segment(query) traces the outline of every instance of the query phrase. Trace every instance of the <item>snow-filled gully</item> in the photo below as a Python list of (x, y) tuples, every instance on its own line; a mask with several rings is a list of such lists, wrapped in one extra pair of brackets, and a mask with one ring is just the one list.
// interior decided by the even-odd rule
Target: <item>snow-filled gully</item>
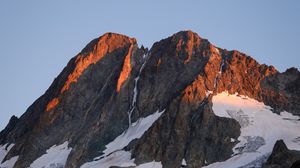
[(140, 77), (140, 76), (149, 57), (149, 55), (147, 52), (143, 57), (144, 61), (139, 71), (138, 76), (133, 80), (135, 80), (133, 92), (133, 97), (130, 109), (129, 110), (127, 113), (128, 113), (128, 125), (131, 126), (132, 124), (131, 118), (132, 114), (132, 113), (135, 109), (136, 107), (136, 103), (138, 94), (138, 90), (137, 88)]
[(224, 64), (224, 59), (222, 56), (222, 58), (219, 71), (216, 75), (214, 82), (214, 89), (217, 89), (218, 81), (221, 77), (222, 75), (223, 68)]

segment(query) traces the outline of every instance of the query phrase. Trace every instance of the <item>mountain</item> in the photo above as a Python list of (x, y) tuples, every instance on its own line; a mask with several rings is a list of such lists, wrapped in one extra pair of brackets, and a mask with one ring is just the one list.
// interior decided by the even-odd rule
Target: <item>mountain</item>
[[(274, 67), (259, 63), (249, 56), (236, 50), (230, 51), (216, 47), (207, 40), (190, 31), (181, 31), (154, 44), (150, 50), (139, 46), (134, 38), (114, 33), (107, 33), (91, 41), (80, 53), (70, 60), (68, 64), (53, 82), (47, 91), (32, 104), (20, 118), (13, 116), (6, 127), (0, 134), (0, 167), (31, 168), (79, 167), (83, 168), (102, 167), (164, 167), (169, 168), (192, 167), (230, 167), (290, 167), (299, 159), (300, 140), (300, 72), (292, 67), (281, 74)], [(275, 160), (289, 160), (282, 163)], [(286, 155), (279, 149), (285, 149)]]

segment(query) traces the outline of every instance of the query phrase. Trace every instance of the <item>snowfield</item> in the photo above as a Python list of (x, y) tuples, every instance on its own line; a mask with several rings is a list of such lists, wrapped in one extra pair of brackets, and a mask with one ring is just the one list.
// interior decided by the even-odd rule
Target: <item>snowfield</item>
[(271, 111), (271, 107), (264, 105), (264, 103), (257, 101), (246, 96), (235, 95), (231, 95), (225, 92), (216, 95), (212, 98), (213, 104), (212, 108), (215, 114), (216, 115), (221, 117), (232, 118), (239, 122), (241, 126), (241, 134), (238, 140), (239, 142), (233, 149), (234, 154), (231, 158), (223, 162), (212, 163), (204, 168), (217, 168), (221, 167), (226, 168), (249, 167), (260, 167), (270, 154), (276, 141), (282, 138), (289, 149), (300, 150), (300, 124), (299, 117), (287, 112), (281, 112), (280, 115), (276, 114)]
[[(94, 161), (90, 162), (88, 162), (82, 165), (81, 168), (107, 168), (111, 166), (118, 166), (122, 167), (135, 166), (134, 159), (131, 159), (131, 153), (128, 151), (121, 150), (125, 147), (133, 140), (135, 139), (139, 139), (152, 125), (159, 117), (163, 114), (164, 110), (160, 112), (158, 111), (144, 118), (141, 118), (135, 122), (131, 124), (132, 125), (120, 135), (113, 140), (113, 141), (106, 145), (106, 149), (103, 152), (104, 154), (98, 157), (94, 158)], [(160, 162), (154, 162), (154, 161), (149, 163), (140, 165), (137, 167), (146, 168), (158, 168), (160, 167), (156, 165), (161, 165)]]
[(67, 141), (62, 144), (57, 146), (55, 145), (50, 148), (45, 152), (47, 153), (43, 155), (34, 161), (30, 166), (30, 168), (62, 168), (64, 167), (70, 152), (71, 152), (72, 148), (68, 148), (68, 141)]

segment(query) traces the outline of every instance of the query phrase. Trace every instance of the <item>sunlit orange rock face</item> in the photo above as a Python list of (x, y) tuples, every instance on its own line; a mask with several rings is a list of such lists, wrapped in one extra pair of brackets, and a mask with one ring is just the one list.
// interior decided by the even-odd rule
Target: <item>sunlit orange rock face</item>
[[(62, 93), (69, 89), (71, 83), (76, 82), (80, 76), (89, 65), (97, 63), (100, 60), (107, 54), (113, 52), (114, 50), (123, 48), (129, 45), (130, 45), (130, 48), (127, 57), (126, 55), (125, 65), (126, 65), (130, 64), (130, 58), (132, 47), (132, 45), (136, 43), (136, 40), (133, 38), (129, 38), (126, 36), (117, 34), (107, 33), (99, 38), (97, 45), (95, 45), (93, 51), (89, 53), (86, 55), (79, 54), (77, 57), (76, 62), (76, 66), (73, 72), (68, 76), (68, 80), (65, 83), (65, 84), (61, 90), (61, 94)], [(127, 65), (125, 69), (123, 68), (124, 73), (123, 78), (128, 76), (129, 73), (131, 69), (129, 65), (129, 68)]]
[(204, 82), (205, 79), (200, 75), (198, 75), (198, 77), (188, 86), (187, 86), (183, 92), (183, 100), (187, 103), (193, 104), (196, 103), (201, 103), (205, 97), (205, 92), (206, 90)]
[(129, 49), (128, 53), (125, 58), (124, 64), (120, 75), (118, 80), (117, 87), (117, 92), (119, 92), (122, 85), (128, 77), (130, 73), (132, 68), (131, 65), (131, 57), (133, 46), (132, 44)]
[(176, 47), (176, 51), (177, 53), (181, 53), (181, 52), (184, 47), (184, 51), (187, 55), (186, 60), (185, 58), (184, 64), (188, 63), (193, 55), (194, 47), (198, 47), (200, 44), (201, 39), (192, 32), (191, 31), (187, 31), (186, 36), (187, 34), (187, 38), (186, 40), (180, 39), (179, 40)]
[(55, 98), (51, 100), (48, 104), (46, 108), (46, 111), (49, 111), (53, 109), (59, 102), (58, 98)]
[[(131, 71), (130, 58), (132, 53), (132, 49), (135, 44), (136, 44), (136, 40), (123, 35), (112, 33), (107, 33), (97, 39), (98, 40), (96, 45), (92, 46), (93, 48), (90, 52), (86, 53), (80, 53), (78, 54), (75, 62), (75, 66), (74, 70), (70, 73), (60, 92), (61, 94), (68, 90), (70, 87), (71, 83), (76, 83), (79, 78), (86, 69), (91, 65), (96, 63), (101, 60), (104, 56), (115, 51), (116, 50), (128, 47), (129, 48), (127, 53), (122, 71), (119, 78), (117, 87), (117, 91), (119, 91), (121, 86), (128, 77)], [(54, 108), (59, 102), (58, 98), (53, 98), (48, 104), (46, 111), (48, 111)], [(123, 59), (125, 58), (121, 58), (119, 59)]]
[(161, 63), (161, 58), (159, 58), (157, 62), (157, 66), (159, 66)]

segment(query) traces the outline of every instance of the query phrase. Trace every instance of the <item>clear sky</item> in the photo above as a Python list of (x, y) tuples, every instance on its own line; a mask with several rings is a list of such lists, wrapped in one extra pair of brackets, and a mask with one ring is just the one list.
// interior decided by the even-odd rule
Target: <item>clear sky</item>
[(300, 46), (300, 0), (212, 0), (206, 1), (196, 0), (192, 1), (172, 0), (110, 0), (105, 2), (100, 0), (53, 0), (49, 1), (43, 0), (0, 0), (0, 83), (0, 130), (5, 126), (12, 115), (20, 116), (39, 96), (43, 94), (71, 57), (75, 56), (88, 42), (106, 32), (116, 32), (137, 38), (138, 43), (150, 47), (154, 42), (167, 37), (178, 31), (190, 29), (198, 33), (201, 37), (206, 38), (219, 47), (229, 49), (237, 49), (255, 58), (258, 62), (273, 65), (280, 71), (292, 66), (299, 68), (300, 58), (299, 50)]

